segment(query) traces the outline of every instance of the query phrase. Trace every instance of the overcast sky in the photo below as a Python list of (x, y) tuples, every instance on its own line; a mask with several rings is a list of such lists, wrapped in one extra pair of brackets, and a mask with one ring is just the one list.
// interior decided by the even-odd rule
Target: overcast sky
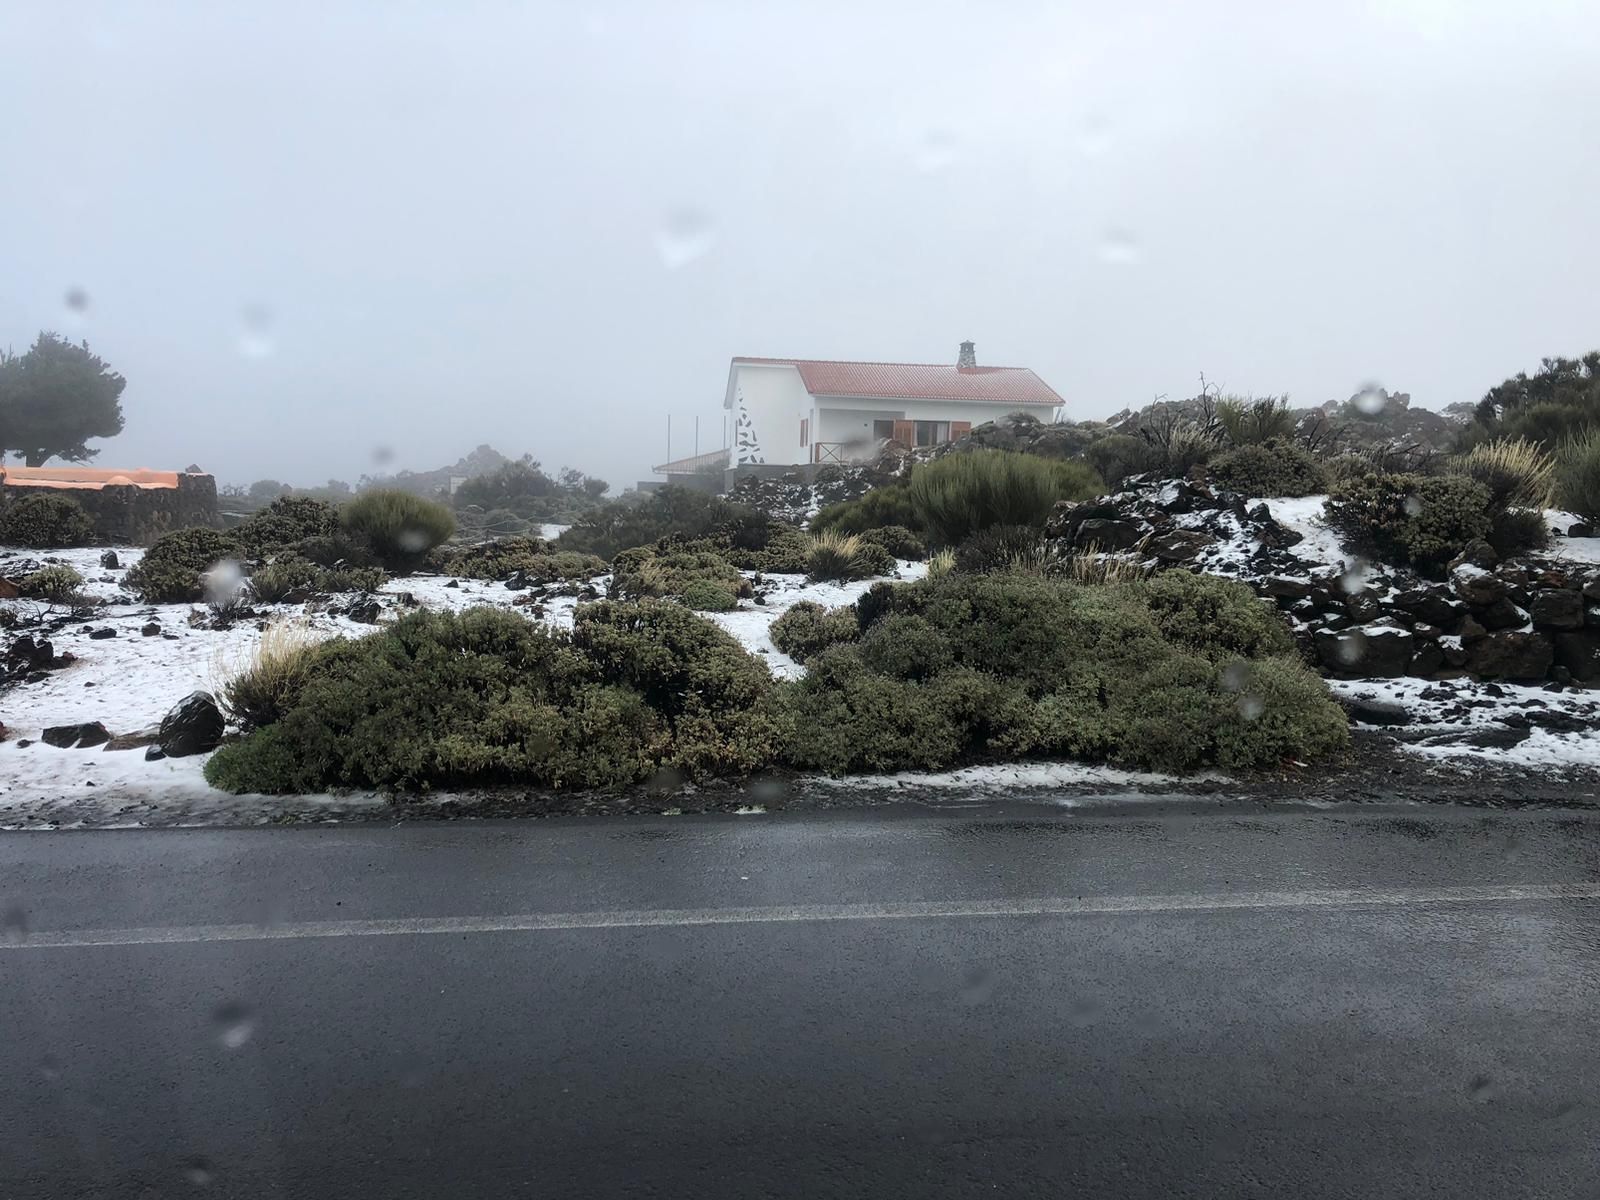
[(6, 2), (0, 5), (0, 342), (21, 350), (42, 326), (83, 337), (127, 377), (125, 434), (103, 445), (103, 465), (204, 466), (225, 482), (354, 480), (388, 450), (392, 467), (437, 467), (482, 442), (630, 484), (666, 455), (665, 416), (673, 413), (677, 456), (698, 413), (703, 451), (718, 444), (728, 361), (733, 354), (953, 362), (960, 339), (975, 339), (980, 363), (1031, 366), (1064, 397), (1075, 420), (1194, 391), (1200, 372), (1232, 391), (1343, 399), (1370, 379), (1432, 408), (1467, 399), (1543, 356), (1600, 348), (1600, 8), (1591, 3), (994, 3), (467, 4)]

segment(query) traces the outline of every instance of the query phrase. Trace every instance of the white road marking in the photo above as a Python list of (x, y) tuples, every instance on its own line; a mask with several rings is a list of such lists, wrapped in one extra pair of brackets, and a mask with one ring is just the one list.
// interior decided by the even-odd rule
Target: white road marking
[(1180, 913), (1237, 910), (1355, 909), (1406, 906), (1600, 899), (1600, 884), (1510, 884), (1386, 889), (1338, 889), (1137, 896), (1105, 896), (801, 905), (691, 909), (633, 910), (296, 922), (267, 925), (237, 924), (35, 932), (0, 940), (0, 950), (264, 941), (405, 935), (474, 934), (600, 929), (815, 922), (1002, 917)]

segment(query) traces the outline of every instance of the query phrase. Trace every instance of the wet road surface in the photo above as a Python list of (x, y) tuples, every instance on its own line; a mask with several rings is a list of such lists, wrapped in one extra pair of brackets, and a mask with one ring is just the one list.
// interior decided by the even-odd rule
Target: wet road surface
[(1600, 815), (1427, 809), (1232, 814), (1171, 805), (1113, 814), (1039, 809), (946, 814), (896, 812), (428, 826), (14, 834), (0, 839), (0, 1062), (0, 1196), (463, 1196), (1396, 1195), (1592, 1197), (1600, 1191)]

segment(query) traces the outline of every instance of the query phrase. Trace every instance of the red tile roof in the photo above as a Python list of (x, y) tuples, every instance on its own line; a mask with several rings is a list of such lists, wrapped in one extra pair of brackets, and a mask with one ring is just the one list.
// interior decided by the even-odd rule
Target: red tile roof
[(797, 367), (807, 391), (814, 395), (928, 399), (993, 403), (1061, 406), (1065, 401), (1029, 368), (985, 366), (961, 369), (953, 365), (856, 362), (742, 357), (734, 357), (733, 363), (785, 365)]

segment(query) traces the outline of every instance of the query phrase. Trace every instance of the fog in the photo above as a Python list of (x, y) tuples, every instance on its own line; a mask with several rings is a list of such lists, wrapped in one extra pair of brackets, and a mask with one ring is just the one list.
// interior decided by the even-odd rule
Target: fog
[(1318, 403), (1375, 380), (1432, 408), (1474, 398), (1509, 373), (1599, 345), (1600, 11), (1589, 5), (1423, 3), (1146, 5), (736, 4), (69, 4), (9, 2), (0, 11), (5, 155), (0, 170), (0, 344), (23, 349), (41, 327), (84, 338), (127, 377), (124, 435), (102, 444), (102, 465), (203, 466), (228, 483), (269, 476), (304, 485), (389, 468), (441, 466), (482, 442), (629, 484), (671, 452), (687, 455), (696, 414), (702, 451), (718, 445), (728, 361), (733, 354), (953, 362), (959, 340), (976, 340), (979, 363), (1031, 366), (1065, 397), (1071, 420), (1194, 391), (1201, 372), (1227, 389)]

